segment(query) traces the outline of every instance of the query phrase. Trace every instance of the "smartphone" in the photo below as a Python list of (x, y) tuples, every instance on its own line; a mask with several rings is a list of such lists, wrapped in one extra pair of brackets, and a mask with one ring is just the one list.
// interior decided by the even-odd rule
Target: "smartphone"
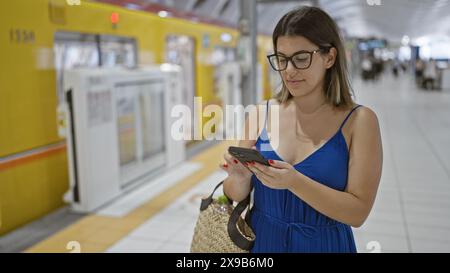
[(267, 159), (262, 156), (259, 151), (252, 149), (240, 147), (233, 146), (229, 146), (228, 152), (243, 164), (254, 161), (264, 165), (270, 166), (270, 165)]

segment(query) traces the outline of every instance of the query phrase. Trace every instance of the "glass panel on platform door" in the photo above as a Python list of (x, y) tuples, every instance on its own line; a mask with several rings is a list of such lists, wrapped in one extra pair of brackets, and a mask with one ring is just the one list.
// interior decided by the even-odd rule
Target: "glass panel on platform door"
[(120, 166), (123, 167), (137, 161), (137, 127), (136, 129), (137, 118), (136, 114), (137, 112), (135, 100), (136, 94), (135, 86), (122, 86), (116, 88), (116, 96), (117, 118), (119, 150)]
[(141, 86), (141, 91), (139, 95), (139, 104), (141, 119), (142, 145), (143, 151), (142, 155), (144, 160), (146, 160), (157, 154), (165, 152), (164, 116), (163, 114), (165, 110), (164, 108), (163, 85), (161, 82), (155, 82), (153, 83), (149, 83)]

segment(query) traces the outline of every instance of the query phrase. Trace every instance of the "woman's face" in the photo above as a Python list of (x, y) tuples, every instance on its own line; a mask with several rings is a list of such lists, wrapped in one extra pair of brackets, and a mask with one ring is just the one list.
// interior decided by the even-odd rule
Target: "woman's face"
[[(329, 53), (316, 52), (312, 55), (312, 59), (310, 67), (306, 69), (296, 69), (289, 60), (286, 70), (281, 71), (280, 73), (284, 83), (292, 96), (297, 97), (304, 96), (314, 92), (323, 92), (323, 86), (326, 70), (334, 64), (336, 50), (332, 48)], [(313, 51), (319, 49), (319, 47), (311, 42), (307, 39), (301, 36), (280, 36), (277, 40), (277, 54), (290, 57), (295, 53), (302, 50), (309, 51)]]

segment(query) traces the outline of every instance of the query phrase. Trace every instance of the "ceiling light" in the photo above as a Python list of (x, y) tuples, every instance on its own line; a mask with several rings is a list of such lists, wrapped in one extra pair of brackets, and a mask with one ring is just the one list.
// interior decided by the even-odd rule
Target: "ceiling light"
[(163, 10), (158, 12), (158, 16), (163, 17), (161, 18), (166, 18), (168, 16), (168, 12)]

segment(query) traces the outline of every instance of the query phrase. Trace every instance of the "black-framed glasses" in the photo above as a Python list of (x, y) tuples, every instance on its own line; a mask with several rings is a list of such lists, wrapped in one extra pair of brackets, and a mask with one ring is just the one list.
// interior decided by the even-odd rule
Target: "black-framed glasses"
[(313, 53), (314, 54), (318, 52), (323, 52), (328, 50), (330, 48), (320, 48), (313, 51), (309, 51), (303, 50), (296, 52), (289, 57), (279, 54), (275, 53), (267, 56), (270, 64), (274, 70), (278, 71), (282, 71), (287, 69), (288, 63), (290, 61), (296, 69), (307, 69), (311, 66)]

